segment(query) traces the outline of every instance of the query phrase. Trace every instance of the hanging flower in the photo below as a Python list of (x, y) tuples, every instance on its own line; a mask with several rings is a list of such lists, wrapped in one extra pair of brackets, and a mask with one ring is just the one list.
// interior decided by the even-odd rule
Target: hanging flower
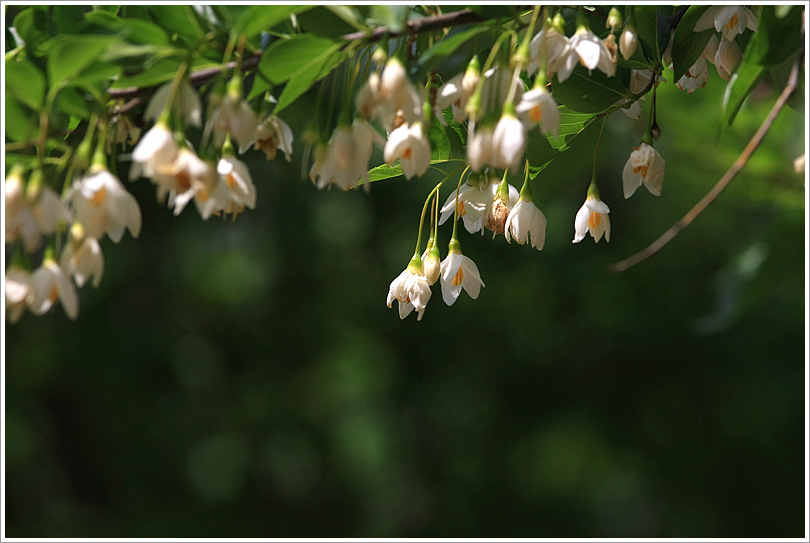
[(410, 179), (416, 176), (422, 177), (429, 167), (431, 151), (429, 141), (423, 131), (422, 122), (418, 121), (410, 125), (402, 125), (391, 133), (384, 149), (384, 160), (389, 166), (399, 158), (406, 179)]
[(540, 124), (543, 134), (550, 133), (557, 137), (559, 136), (560, 114), (556, 102), (544, 85), (533, 89), (523, 94), (521, 101), (516, 107), (516, 111), (521, 114), (521, 118), (528, 128), (532, 128), (536, 125)]
[(724, 80), (729, 81), (741, 58), (741, 53), (736, 41), (729, 41), (724, 39), (720, 41), (715, 58), (715, 65), (719, 74)]
[(179, 215), (188, 203), (194, 198), (198, 191), (202, 191), (201, 195), (210, 194), (214, 187), (217, 177), (216, 171), (213, 165), (201, 159), (192, 151), (185, 146), (179, 152), (176, 159), (170, 164), (159, 168), (155, 175), (154, 180), (158, 186), (158, 200), (162, 201), (168, 192), (168, 207), (174, 208), (174, 215)]
[(278, 149), (283, 151), (288, 162), (291, 161), (293, 138), (293, 133), (290, 127), (276, 115), (270, 115), (261, 123), (257, 125), (254, 135), (255, 146), (259, 150), (264, 151), (268, 160), (275, 160), (276, 154)]
[(72, 276), (80, 289), (92, 275), (93, 279), (92, 283), (95, 288), (99, 286), (104, 270), (104, 257), (97, 239), (86, 235), (82, 223), (75, 223), (71, 229), (70, 240), (64, 249), (60, 257), (60, 265), (63, 271), (68, 277)]
[(26, 270), (12, 263), (6, 270), (4, 280), (6, 309), (8, 312), (8, 319), (10, 323), (14, 323), (18, 322), (27, 306), (27, 300), (31, 291), (31, 274)]
[(213, 109), (210, 122), (213, 124), (214, 140), (217, 146), (221, 146), (224, 142), (227, 133), (231, 134), (239, 146), (239, 154), (243, 153), (252, 145), (257, 122), (256, 115), (248, 102), (242, 98), (242, 76), (236, 73), (229, 82), (226, 94), (220, 103)]
[(521, 245), (527, 242), (531, 238), (531, 245), (539, 250), (543, 249), (546, 235), (547, 219), (541, 210), (530, 200), (525, 199), (522, 193), (520, 198), (509, 213), (505, 227), (505, 235), (507, 242), (511, 243), (512, 237)]
[(699, 88), (703, 88), (708, 80), (709, 75), (706, 58), (702, 56), (695, 62), (694, 65), (690, 67), (676, 84), (679, 90), (685, 90), (690, 94)]
[(483, 226), (493, 232), (493, 240), (496, 235), (505, 233), (506, 223), (510, 212), (519, 199), (519, 192), (515, 187), (507, 183), (505, 177), (499, 184), (494, 184), (490, 185), (490, 192), (492, 195), (491, 203), (488, 205), (483, 224)]
[(455, 213), (456, 195), (458, 191), (458, 204), (459, 210), (458, 214), (462, 219), (466, 230), (471, 234), (482, 230), (484, 217), (493, 200), (493, 196), (489, 183), (473, 184), (468, 182), (452, 192), (441, 209), (441, 215), (439, 221), (440, 226)]
[(443, 300), (449, 306), (453, 306), (460, 294), (462, 287), (471, 298), (476, 300), (479, 295), (481, 287), (485, 286), (480, 277), (479, 271), (476, 265), (472, 260), (461, 253), (460, 246), (457, 240), (451, 240), (448, 255), (441, 265), (441, 287)]
[(641, 143), (641, 145), (633, 150), (623, 170), (623, 176), (624, 197), (628, 198), (633, 195), (642, 182), (653, 195), (660, 196), (664, 177), (665, 162), (658, 151), (646, 143)]
[(429, 285), (433, 285), (437, 281), (440, 276), (441, 268), (441, 259), (439, 249), (431, 239), (421, 257), (422, 263), (422, 268)]
[(634, 28), (627, 26), (623, 31), (620, 37), (619, 44), (619, 48), (623, 57), (626, 59), (630, 59), (634, 54), (637, 48), (638, 39)]
[(460, 123), (467, 119), (468, 115), (466, 108), (468, 101), (478, 87), (480, 79), (480, 69), (477, 56), (473, 57), (464, 73), (458, 74), (449, 80), (439, 89), (436, 104), (441, 111), (451, 106), (454, 119)]
[(565, 63), (569, 50), (569, 40), (564, 33), (551, 24), (547, 24), (533, 38), (530, 43), (530, 52), (529, 61), (527, 65), (527, 73), (532, 74), (540, 67), (543, 54), (547, 55), (546, 73), (549, 81)]
[(43, 175), (41, 170), (34, 170), (24, 190), (21, 174), (22, 169), (14, 167), (9, 175), (4, 186), (6, 200), (4, 217), (5, 227), (6, 243), (11, 243), (21, 238), (26, 252), (32, 253), (38, 249), (41, 243), (43, 234), (52, 234), (60, 220), (69, 220), (69, 212), (55, 191), (49, 187), (43, 185)]
[(159, 121), (146, 133), (133, 150), (132, 157), (133, 163), (129, 175), (129, 180), (135, 180), (142, 174), (149, 178), (154, 177), (156, 168), (169, 165), (177, 158), (178, 148), (173, 134), (167, 124)]
[(731, 41), (746, 28), (756, 32), (757, 28), (757, 19), (751, 10), (743, 6), (731, 5), (726, 6), (711, 6), (704, 12), (695, 24), (694, 28), (694, 32), (701, 32), (709, 29), (713, 27), (716, 31), (721, 32), (725, 40)]
[(31, 292), (28, 299), (29, 309), (36, 315), (41, 315), (47, 312), (56, 301), (60, 301), (66, 314), (70, 319), (75, 320), (78, 316), (79, 303), (75, 287), (56, 262), (50, 258), (46, 258), (40, 267), (35, 270), (31, 277)]
[(596, 196), (592, 195), (590, 190), (589, 195), (585, 202), (578, 212), (575, 219), (575, 237), (572, 243), (578, 243), (584, 239), (585, 235), (589, 232), (597, 244), (604, 233), (606, 241), (609, 242), (610, 234), (609, 207)]
[[(200, 98), (197, 92), (194, 88), (185, 78), (178, 88), (180, 109), (181, 116), (185, 122), (199, 128), (202, 126), (202, 106)], [(159, 87), (148, 103), (143, 116), (148, 120), (157, 120), (159, 116), (165, 108), (172, 82), (168, 82)]]
[(223, 149), (223, 157), (218, 161), (217, 168), (218, 178), (211, 193), (203, 189), (198, 191), (194, 198), (195, 204), (202, 218), (206, 220), (213, 214), (232, 214), (234, 218), (246, 208), (255, 209), (257, 193), (249, 170), (244, 162), (235, 158), (233, 148), (226, 139)]
[(426, 306), (431, 296), (430, 284), (422, 271), (421, 257), (417, 254), (412, 259), (407, 268), (390, 284), (386, 304), (390, 309), (394, 300), (398, 301), (400, 319), (404, 319), (415, 309), (418, 315), (417, 320), (421, 320)]
[(141, 212), (136, 199), (124, 187), (118, 178), (102, 166), (93, 166), (85, 176), (73, 183), (66, 196), (75, 211), (77, 220), (81, 223), (87, 236), (98, 239), (107, 234), (113, 242), (118, 243), (123, 236), (125, 229), (129, 229), (131, 235), (137, 239), (141, 228)]
[(523, 157), (526, 145), (526, 128), (516, 116), (515, 106), (508, 102), (503, 109), (503, 113), (494, 130), (492, 138), (492, 153), (489, 163), (494, 167), (504, 169), (517, 167)]

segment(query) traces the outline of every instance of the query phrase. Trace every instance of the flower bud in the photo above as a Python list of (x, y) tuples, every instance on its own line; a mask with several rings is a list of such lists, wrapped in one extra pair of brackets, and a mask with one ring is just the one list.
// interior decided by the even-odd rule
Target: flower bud
[(610, 11), (606, 23), (606, 28), (610, 28), (613, 33), (616, 27), (621, 27), (623, 20), (622, 16), (619, 10), (614, 6)]
[(636, 51), (638, 42), (635, 30), (634, 28), (627, 26), (624, 30), (621, 35), (619, 42), (619, 46), (622, 56), (626, 59), (631, 58)]
[(426, 253), (426, 257), (423, 262), (423, 270), (429, 285), (433, 285), (439, 278), (441, 269), (441, 256), (438, 247), (434, 244)]

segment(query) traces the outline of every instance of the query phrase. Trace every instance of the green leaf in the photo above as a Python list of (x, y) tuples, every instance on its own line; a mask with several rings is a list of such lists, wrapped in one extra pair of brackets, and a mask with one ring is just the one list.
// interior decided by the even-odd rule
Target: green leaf
[(453, 53), (462, 45), (474, 37), (491, 29), (490, 25), (481, 24), (473, 28), (456, 33), (441, 40), (434, 47), (427, 50), (411, 67), (409, 71), (412, 79), (416, 80), (420, 80), (426, 75), (442, 60)]
[[(144, 72), (126, 75), (113, 82), (110, 88), (121, 89), (135, 87), (148, 87), (158, 85), (171, 80), (174, 76), (181, 62), (180, 58), (163, 58), (144, 66)], [(220, 65), (217, 63), (203, 59), (199, 59), (192, 64), (191, 71), (194, 71)]]
[(316, 6), (314, 8), (302, 13), (297, 17), (299, 26), (302, 31), (316, 34), (336, 39), (340, 38), (344, 35), (356, 31), (354, 27), (348, 24), (328, 9), (322, 6)]
[(85, 14), (85, 25), (96, 24), (117, 33), (119, 32), (123, 34), (129, 42), (137, 44), (169, 46), (170, 42), (166, 32), (158, 26), (148, 21), (139, 19), (124, 19), (117, 17), (110, 13), (105, 11), (95, 11)]
[(293, 102), (310, 88), (316, 82), (327, 75), (345, 59), (345, 53), (340, 50), (343, 44), (337, 43), (304, 65), (290, 76), (289, 80), (281, 94), (273, 113), (278, 113)]
[(434, 116), (428, 134), (428, 138), (431, 144), (431, 160), (437, 160), (466, 159), (466, 150), (464, 144), (455, 130), (449, 126), (444, 126)]
[(531, 130), (528, 135), (528, 139), (526, 155), (530, 168), (530, 175), (533, 180), (559, 153), (567, 150), (574, 139), (592, 123), (599, 116), (591, 114), (586, 114), (573, 111), (563, 105), (560, 109), (560, 129), (558, 138), (551, 137), (547, 138), (536, 129)]
[(759, 63), (766, 66), (776, 65), (797, 51), (803, 43), (803, 36), (801, 32), (803, 6), (793, 6), (792, 10), (781, 19), (776, 16), (775, 5), (764, 5), (757, 29), (753, 36), (745, 55), (750, 55)]
[(195, 41), (203, 36), (204, 32), (196, 15), (191, 5), (175, 5), (163, 4), (157, 5), (149, 6), (149, 10), (155, 22), (172, 32), (190, 40)]
[(751, 59), (754, 57), (743, 56), (743, 59), (736, 71), (732, 76), (728, 84), (724, 98), (724, 106), (725, 112), (724, 116), (729, 126), (732, 124), (734, 119), (742, 104), (750, 93), (759, 83), (765, 75), (765, 67)]
[(98, 61), (93, 63), (76, 76), (71, 81), (71, 85), (81, 86), (105, 80), (117, 76), (121, 71), (121, 66), (115, 63)]
[(352, 6), (327, 4), (324, 6), (330, 11), (357, 31), (368, 31), (372, 29), (363, 24), (363, 17), (356, 8)]
[(40, 111), (44, 103), (46, 87), (45, 76), (34, 64), (27, 60), (19, 62), (12, 60), (5, 63), (5, 69), (6, 93), (10, 92), (19, 100), (36, 111)]
[[(403, 172), (401, 167), (398, 162), (395, 166), (382, 165), (369, 170), (369, 182), (379, 181), (394, 178), (403, 175)], [(466, 160), (456, 159), (433, 159), (429, 162), (431, 166), (435, 166), (441, 164), (456, 163), (463, 164)]]
[(336, 44), (334, 40), (312, 34), (301, 34), (285, 40), (279, 40), (270, 45), (263, 54), (257, 69), (273, 84), (277, 85), (286, 81), (302, 69), (305, 65), (334, 48)]
[(69, 35), (58, 37), (50, 49), (47, 67), (49, 81), (52, 89), (66, 83), (95, 61), (106, 49), (110, 45), (120, 39), (115, 36)]
[(296, 5), (291, 6), (277, 5), (253, 5), (241, 12), (233, 28), (234, 32), (245, 35), (248, 39), (258, 34), (262, 31), (268, 30), (279, 23), (289, 18), (291, 15), (301, 13), (312, 8), (314, 6)]
[(49, 36), (46, 30), (47, 10), (47, 6), (35, 6), (23, 10), (14, 18), (13, 25), (26, 43), (29, 50), (38, 51), (39, 47), (48, 40)]
[(91, 118), (91, 112), (88, 106), (89, 102), (83, 93), (74, 87), (67, 87), (60, 90), (57, 95), (55, 104), (57, 109), (70, 116), (74, 116), (86, 120)]
[(635, 6), (636, 27), (639, 38), (647, 44), (650, 48), (654, 57), (653, 59), (656, 63), (660, 61), (663, 51), (659, 48), (658, 31), (657, 6), (653, 4), (651, 5)]
[(697, 21), (710, 6), (706, 5), (692, 5), (686, 12), (675, 30), (672, 49), (673, 70), (674, 74), (673, 80), (677, 82), (700, 57), (714, 33), (713, 28), (700, 32), (694, 32), (694, 28)]
[(553, 95), (558, 102), (574, 111), (585, 113), (601, 113), (609, 108), (622, 98), (632, 98), (623, 79), (629, 78), (629, 72), (622, 69), (617, 69), (616, 76), (608, 77), (600, 71), (596, 70), (589, 75), (587, 69), (579, 64), (564, 83), (559, 83), (556, 74), (552, 82)]
[(84, 11), (80, 6), (76, 5), (63, 4), (52, 6), (50, 12), (50, 19), (53, 25), (54, 34), (75, 34), (79, 32), (84, 20)]
[(380, 26), (384, 26), (394, 33), (400, 33), (405, 31), (409, 11), (409, 7), (405, 5), (375, 5), (371, 7), (371, 18)]
[(35, 136), (38, 124), (38, 118), (37, 114), (18, 101), (12, 94), (6, 91), (5, 98), (5, 116), (4, 121), (5, 133), (8, 138), (14, 141), (26, 141)]

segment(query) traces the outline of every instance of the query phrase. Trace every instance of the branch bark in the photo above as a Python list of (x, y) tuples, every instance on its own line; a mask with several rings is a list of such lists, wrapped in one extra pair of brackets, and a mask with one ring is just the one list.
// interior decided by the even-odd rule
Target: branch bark
[(769, 130), (778, 114), (784, 106), (796, 87), (798, 79), (799, 68), (803, 60), (804, 53), (803, 50), (798, 56), (793, 66), (786, 85), (768, 115), (736, 161), (714, 186), (690, 211), (649, 246), (624, 260), (613, 264), (608, 267), (609, 271), (616, 273), (624, 271), (649, 258), (655, 254), (684, 229), (713, 202), (737, 174), (746, 164)]

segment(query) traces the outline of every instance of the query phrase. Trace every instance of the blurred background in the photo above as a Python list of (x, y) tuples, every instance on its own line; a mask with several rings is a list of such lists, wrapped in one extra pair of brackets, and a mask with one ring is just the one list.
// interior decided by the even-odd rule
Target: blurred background
[[(405, 268), (412, 253), (423, 199), (438, 178), (381, 180), (365, 192), (318, 191), (300, 177), (301, 131), (311, 112), (303, 99), (282, 116), (296, 132), (294, 163), (267, 162), (259, 151), (246, 154), (258, 189), (258, 207), (232, 220), (201, 220), (191, 205), (179, 218), (155, 201), (155, 189), (146, 179), (127, 185), (140, 202), (144, 224), (139, 240), (102, 241), (107, 266), (99, 289), (83, 288), (79, 320), (70, 322), (60, 307), (40, 319), (26, 314), (17, 326), (6, 325), (6, 536), (26, 537), (803, 537), (805, 510), (805, 183), (791, 163), (804, 152), (805, 120), (786, 107), (750, 163), (711, 207), (655, 257), (617, 276), (606, 268), (651, 243), (707, 192), (734, 161), (776, 99), (767, 79), (749, 100), (731, 128), (720, 129), (724, 83), (710, 65), (710, 82), (690, 96), (677, 90), (671, 79), (659, 92), (660, 151), (667, 162), (663, 195), (658, 199), (642, 188), (628, 201), (622, 195), (621, 171), (633, 147), (639, 145), (643, 125), (615, 113), (607, 126), (598, 164), (602, 199), (611, 207), (612, 242), (572, 244), (574, 217), (585, 197), (599, 123), (595, 123), (533, 183), (534, 198), (549, 220), (544, 251), (462, 232), (462, 250), (476, 262), (486, 285), (477, 301), (463, 294), (452, 308), (444, 305), (437, 285), (421, 323), (384, 306), (389, 284)], [(445, 255), (451, 226), (440, 228), (440, 248)]]

